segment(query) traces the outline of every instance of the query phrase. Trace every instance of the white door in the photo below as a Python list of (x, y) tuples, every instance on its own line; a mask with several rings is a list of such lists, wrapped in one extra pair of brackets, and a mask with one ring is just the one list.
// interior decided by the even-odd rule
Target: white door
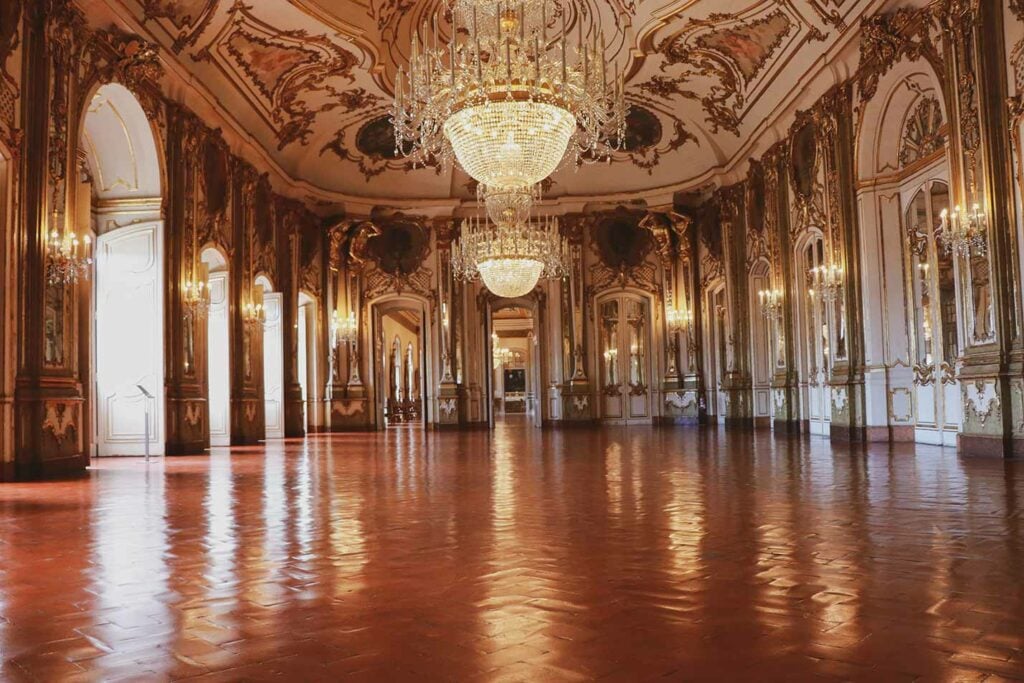
[(264, 294), (264, 304), (266, 319), (264, 331), (264, 387), (266, 438), (284, 438), (283, 394), (283, 336), (282, 321), (283, 297), (281, 293), (270, 292)]
[[(805, 345), (807, 356), (806, 360), (809, 430), (811, 434), (830, 435), (832, 403), (831, 389), (829, 384), (831, 363), (830, 338), (827, 324), (829, 305), (823, 298), (821, 293), (808, 289), (804, 297), (805, 305), (804, 323), (806, 336)], [(824, 241), (819, 238), (806, 245), (804, 256), (805, 272), (809, 274), (813, 268), (824, 266)]]
[(641, 423), (650, 422), (650, 362), (649, 305), (647, 300), (633, 295), (621, 294), (602, 299), (597, 305), (601, 328), (599, 332), (602, 369), (602, 418), (609, 422), (626, 423)]
[(303, 416), (303, 425), (308, 426), (307, 402), (308, 398), (308, 374), (309, 370), (308, 355), (308, 337), (307, 330), (309, 305), (299, 305), (298, 310), (297, 333), (297, 350), (298, 354), (297, 363), (297, 369), (302, 398)]
[(210, 297), (210, 307), (208, 319), (208, 389), (210, 436), (210, 446), (230, 446), (230, 371), (229, 358), (230, 350), (228, 308), (228, 274), (224, 271), (211, 273), (209, 277)]
[(145, 453), (146, 415), (149, 411), (150, 452), (155, 455), (164, 453), (163, 294), (161, 224), (153, 223), (117, 229), (98, 237), (96, 248), (95, 349), (96, 403), (96, 445), (98, 455), (141, 455)]

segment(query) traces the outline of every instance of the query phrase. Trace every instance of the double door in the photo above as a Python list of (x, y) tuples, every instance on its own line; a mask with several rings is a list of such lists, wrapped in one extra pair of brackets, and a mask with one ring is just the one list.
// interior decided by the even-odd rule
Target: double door
[(648, 299), (626, 293), (607, 296), (598, 301), (599, 341), (598, 345), (601, 382), (601, 416), (604, 421), (626, 424), (651, 422), (650, 305)]

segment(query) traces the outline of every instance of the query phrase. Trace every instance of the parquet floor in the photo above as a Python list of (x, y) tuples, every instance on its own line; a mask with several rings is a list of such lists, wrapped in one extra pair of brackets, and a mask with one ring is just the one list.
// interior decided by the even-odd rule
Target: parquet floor
[(235, 680), (508, 681), (1024, 680), (1024, 463), (959, 459), (953, 452), (929, 447), (874, 448), (865, 453), (814, 439), (795, 440), (689, 429), (612, 428), (592, 431), (536, 431), (520, 423), (500, 425), (496, 433), (432, 433), (405, 428), (382, 434), (333, 435), (153, 463), (132, 459), (103, 459), (81, 481), (0, 485), (0, 678), (6, 680)]

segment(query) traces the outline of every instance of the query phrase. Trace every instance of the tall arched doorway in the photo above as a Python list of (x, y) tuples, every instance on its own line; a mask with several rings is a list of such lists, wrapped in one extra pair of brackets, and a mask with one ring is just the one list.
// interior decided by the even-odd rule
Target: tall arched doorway
[(142, 455), (146, 450), (148, 436), (150, 453), (163, 453), (165, 437), (164, 402), (164, 277), (160, 158), (149, 120), (132, 93), (119, 84), (107, 84), (96, 91), (87, 109), (81, 134), (82, 165), (75, 220), (80, 224), (91, 224), (96, 238), (94, 271), (91, 398), (94, 429), (94, 452), (98, 455)]
[(543, 417), (541, 353), (539, 347), (540, 324), (538, 308), (535, 300), (497, 300), (489, 306), (488, 355), (490, 359), (489, 404), (489, 420), (493, 426), (494, 420), (519, 421), (528, 422), (535, 426), (541, 426)]
[(874, 96), (863, 105), (857, 143), (858, 201), (862, 207), (860, 220), (863, 320), (865, 331), (865, 375), (867, 428), (874, 438), (955, 446), (962, 422), (963, 398), (958, 369), (962, 353), (976, 334), (986, 338), (990, 316), (982, 316), (980, 329), (971, 326), (977, 302), (991, 314), (987, 254), (972, 247), (968, 253), (960, 253), (943, 233), (941, 213), (953, 204), (950, 190), (951, 168), (948, 155), (950, 115), (941, 79), (924, 60), (898, 62), (879, 82)]
[(230, 315), (229, 277), (227, 260), (218, 249), (208, 248), (202, 252), (202, 261), (210, 271), (208, 280), (210, 303), (207, 320), (207, 369), (210, 446), (229, 446), (231, 434), (230, 415)]
[(430, 385), (428, 354), (429, 336), (426, 331), (428, 323), (427, 308), (423, 301), (409, 297), (397, 297), (372, 303), (373, 337), (373, 389), (376, 412), (376, 423), (379, 428), (401, 425), (424, 425), (427, 419), (426, 390)]
[(283, 394), (284, 376), (283, 341), (283, 294), (275, 291), (273, 285), (267, 276), (261, 275), (256, 278), (255, 285), (262, 288), (265, 317), (263, 332), (263, 359), (265, 422), (265, 438), (270, 439), (284, 438), (284, 398)]

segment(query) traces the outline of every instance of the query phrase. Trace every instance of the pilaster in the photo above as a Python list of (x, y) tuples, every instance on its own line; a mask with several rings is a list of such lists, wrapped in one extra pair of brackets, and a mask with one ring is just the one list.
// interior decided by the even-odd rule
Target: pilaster
[(765, 177), (765, 218), (773, 271), (778, 270), (776, 284), (782, 291), (783, 304), (779, 317), (772, 321), (772, 357), (773, 373), (771, 382), (773, 427), (776, 434), (793, 434), (801, 431), (795, 326), (796, 313), (795, 305), (802, 293), (797, 290), (789, 214), (789, 184), (786, 179), (788, 171), (788, 145), (783, 141), (773, 146), (763, 158)]

